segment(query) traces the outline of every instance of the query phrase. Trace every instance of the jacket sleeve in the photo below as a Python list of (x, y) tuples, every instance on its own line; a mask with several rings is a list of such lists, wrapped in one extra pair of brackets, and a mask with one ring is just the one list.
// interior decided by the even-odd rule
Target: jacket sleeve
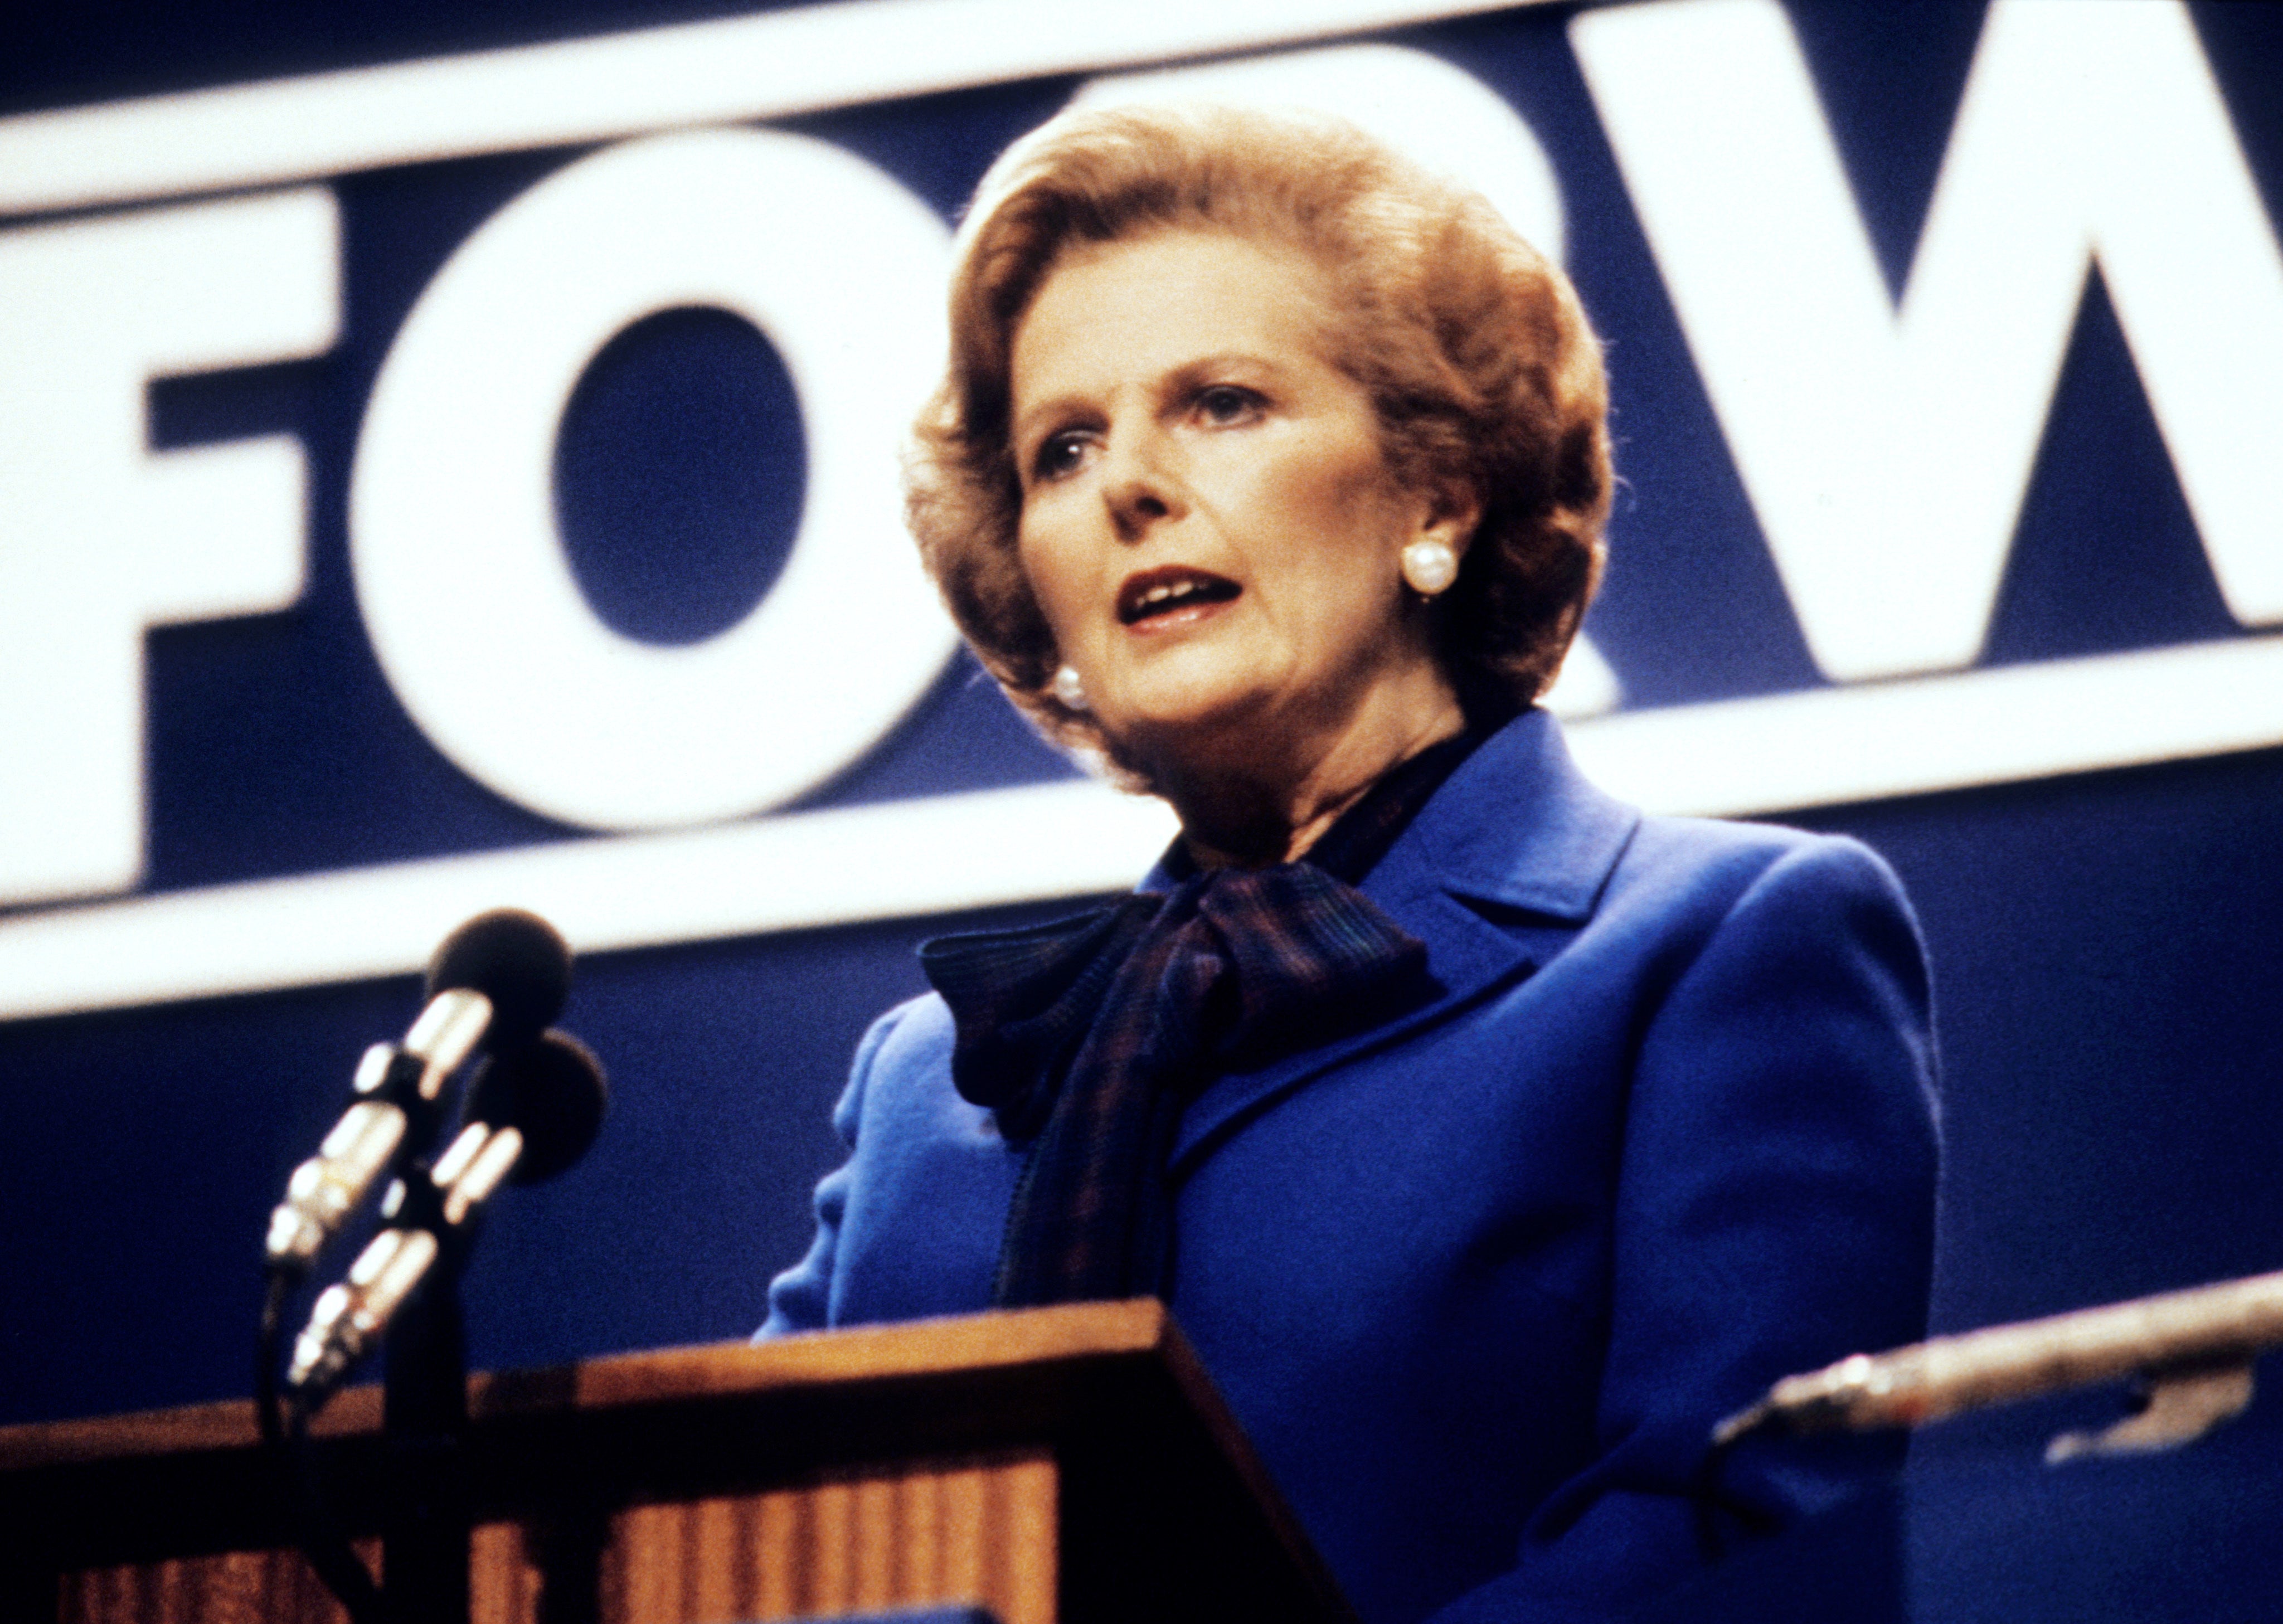
[[(1923, 1337), (1931, 1271), (1938, 1131), (1928, 973), (1914, 922), (1892, 874), (1853, 842), (1818, 838), (1788, 848), (1750, 882), (1643, 1011), (1616, 1194), (1607, 1352), (1594, 1416), (1600, 1455), (1531, 1517), (1515, 1570), (1453, 1603), (1437, 1621), (1605, 1620), (1631, 1612), (1701, 1569), (1694, 1496), (1713, 1425), (1784, 1375)], [(1900, 1437), (1744, 1442), (1723, 1465), (1718, 1486), (1725, 1533), (1776, 1528), (1825, 1508), (1900, 1466)]]
[(833, 1112), (833, 1127), (852, 1156), (821, 1181), (813, 1198), (818, 1230), (802, 1261), (774, 1278), (768, 1291), (768, 1315), (753, 1339), (758, 1341), (798, 1332), (822, 1329), (830, 1322), (831, 1293), (840, 1229), (853, 1176), (853, 1160), (867, 1086), (874, 1062), (909, 1006), (901, 1006), (876, 1020), (859, 1045), (849, 1082)]

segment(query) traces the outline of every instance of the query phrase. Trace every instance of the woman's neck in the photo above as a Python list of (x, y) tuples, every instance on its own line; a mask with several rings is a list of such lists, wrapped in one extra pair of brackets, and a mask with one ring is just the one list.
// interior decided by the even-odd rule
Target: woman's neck
[(1463, 730), (1466, 721), (1454, 693), (1438, 681), (1434, 703), (1395, 708), (1382, 715), (1361, 718), (1312, 759), (1296, 765), (1262, 752), (1239, 758), (1186, 764), (1186, 771), (1159, 774), (1160, 788), (1180, 815), (1190, 856), (1201, 867), (1262, 866), (1297, 859), (1390, 769)]

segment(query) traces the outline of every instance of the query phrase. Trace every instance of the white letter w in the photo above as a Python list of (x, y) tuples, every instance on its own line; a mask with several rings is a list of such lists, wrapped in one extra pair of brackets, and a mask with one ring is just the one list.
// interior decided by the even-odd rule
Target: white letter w
[(1970, 664), (1981, 648), (2091, 260), (2097, 259), (2225, 602), (2246, 625), (2283, 619), (2283, 260), (2188, 15), (2177, 0), (2118, 0), (2100, 6), (1999, 0), (1991, 7), (1898, 312), (1890, 300), (1796, 37), (1775, 0), (1679, 0), (1584, 14), (1570, 35), (1635, 205), (1811, 650), (1826, 673), (1842, 681)]

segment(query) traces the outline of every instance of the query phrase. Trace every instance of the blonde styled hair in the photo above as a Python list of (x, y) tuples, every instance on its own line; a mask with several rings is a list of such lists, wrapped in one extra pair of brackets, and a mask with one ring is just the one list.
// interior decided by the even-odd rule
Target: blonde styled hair
[(1011, 354), (1016, 332), (1041, 285), (1071, 250), (1180, 229), (1212, 229), (1301, 252), (1326, 275), (1337, 314), (1331, 361), (1367, 392), (1390, 470), (1408, 488), (1471, 493), (1482, 513), (1456, 582), (1430, 604), (1438, 657), (1469, 706), (1527, 706), (1556, 672), (1600, 578), (1612, 479), (1601, 351), (1570, 281), (1476, 193), (1431, 175), (1343, 120), (1315, 115), (1200, 105), (1065, 113), (1009, 148), (983, 180), (960, 236), (950, 292), (951, 355), (947, 376), (917, 423), (907, 470), (907, 513), (925, 563), (979, 660), (1043, 733), (1070, 749), (1116, 760), (1093, 719), (1056, 699), (1049, 687), (1061, 657), (1017, 555), (1021, 487), (1010, 440)]

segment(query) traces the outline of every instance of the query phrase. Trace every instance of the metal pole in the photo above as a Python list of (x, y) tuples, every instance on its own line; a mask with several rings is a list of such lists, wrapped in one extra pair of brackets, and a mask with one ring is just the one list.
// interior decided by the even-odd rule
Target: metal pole
[(468, 1624), (470, 1513), (464, 1480), (463, 1450), (466, 1425), (464, 1333), (458, 1284), (457, 1249), (448, 1247), (437, 1269), (407, 1302), (387, 1332), (383, 1426), (387, 1496), (384, 1511), (382, 1590), (393, 1624)]

